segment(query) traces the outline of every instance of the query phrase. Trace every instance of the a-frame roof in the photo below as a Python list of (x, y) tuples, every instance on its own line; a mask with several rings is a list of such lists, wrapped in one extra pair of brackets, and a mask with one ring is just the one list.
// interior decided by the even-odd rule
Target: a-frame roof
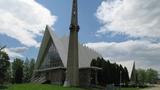
[[(68, 48), (68, 44), (69, 40), (68, 37), (65, 36), (65, 37), (60, 38), (53, 32), (49, 26), (46, 26), (46, 28), (42, 42), (40, 48), (39, 53), (38, 55), (35, 69), (37, 69), (41, 66), (44, 61), (43, 62), (45, 54), (47, 51), (48, 46), (49, 42), (53, 41), (52, 42), (54, 43), (57, 50), (64, 66), (65, 67), (67, 66), (67, 62)], [(87, 47), (83, 46), (84, 45), (79, 44), (79, 65), (80, 69), (82, 67), (90, 67), (90, 64), (93, 58), (101, 57), (101, 55), (96, 52), (92, 50)]]

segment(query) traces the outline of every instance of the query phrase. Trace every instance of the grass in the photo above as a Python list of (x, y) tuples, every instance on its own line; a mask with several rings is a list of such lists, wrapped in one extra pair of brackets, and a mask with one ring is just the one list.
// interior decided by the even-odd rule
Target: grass
[(85, 89), (77, 88), (72, 88), (59, 86), (55, 85), (41, 84), (14, 84), (16, 85), (11, 85), (5, 90), (83, 90)]
[(120, 88), (122, 89), (118, 89), (121, 90), (140, 90), (140, 88)]
[[(0, 90), (99, 90), (97, 89), (85, 89), (81, 88), (69, 87), (64, 87), (56, 85), (42, 84), (35, 84), (29, 83), (31, 84), (18, 84), (10, 85), (7, 87), (0, 87)], [(117, 88), (116, 90), (141, 90), (138, 88), (120, 88), (122, 89)]]
[(0, 84), (0, 90), (4, 90), (9, 87), (5, 86), (1, 86)]

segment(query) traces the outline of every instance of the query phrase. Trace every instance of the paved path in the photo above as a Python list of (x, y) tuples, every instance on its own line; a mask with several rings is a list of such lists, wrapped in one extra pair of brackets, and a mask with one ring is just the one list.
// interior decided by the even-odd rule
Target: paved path
[(157, 85), (154, 87), (143, 89), (140, 90), (160, 90), (160, 85)]

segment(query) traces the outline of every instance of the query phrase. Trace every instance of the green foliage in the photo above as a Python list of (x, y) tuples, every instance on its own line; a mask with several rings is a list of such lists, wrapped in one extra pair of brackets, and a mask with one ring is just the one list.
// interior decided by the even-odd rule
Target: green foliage
[(98, 79), (99, 85), (106, 86), (108, 84), (114, 84), (118, 85), (120, 83), (120, 79), (121, 79), (121, 83), (125, 83), (123, 84), (127, 85), (129, 81), (128, 71), (126, 67), (123, 68), (122, 65), (117, 65), (119, 64), (113, 63), (113, 64), (109, 62), (109, 60), (107, 61), (102, 58), (97, 58), (97, 60), (95, 59), (92, 60), (91, 65), (91, 66), (95, 66), (103, 69), (99, 71), (98, 72)]
[(29, 75), (30, 80), (32, 76), (34, 71), (35, 63), (35, 59), (31, 59), (29, 65), (30, 66), (29, 71), (30, 74)]
[(127, 83), (129, 81), (129, 77), (128, 70), (125, 66), (124, 68), (124, 72), (123, 79), (125, 81), (122, 81)]
[(84, 90), (86, 89), (76, 88), (72, 88), (60, 86), (55, 85), (41, 84), (14, 84), (16, 85), (12, 85), (6, 90)]
[(149, 83), (153, 84), (157, 83), (158, 77), (158, 72), (157, 71), (150, 68), (151, 69), (147, 69), (146, 72), (147, 76), (146, 74), (147, 77), (145, 78), (148, 80), (145, 80)]
[[(35, 84), (29, 83), (31, 84), (17, 84), (11, 85), (8, 87), (0, 87), (0, 89), (7, 90), (102, 90), (100, 89), (90, 88), (86, 89), (80, 88), (70, 87), (66, 87), (55, 85), (41, 84)], [(121, 88), (120, 90), (140, 90), (140, 88)], [(120, 89), (118, 88), (115, 90), (119, 90)]]
[(6, 81), (8, 80), (8, 70), (10, 65), (9, 58), (8, 54), (6, 52), (0, 51), (0, 84), (2, 84)]
[(119, 90), (140, 90), (140, 88), (122, 88)]
[(13, 79), (13, 83), (26, 83), (30, 82), (30, 80), (32, 76), (34, 68), (35, 62), (35, 60), (33, 59), (29, 60), (27, 57), (25, 61), (24, 61), (20, 59), (16, 58), (16, 60), (15, 58), (12, 64), (12, 69)]
[(30, 73), (29, 72), (29, 67), (30, 69), (29, 63), (29, 59), (27, 57), (26, 60), (25, 60), (23, 65), (24, 65), (23, 70), (24, 74), (23, 72), (24, 75), (23, 80), (25, 82), (29, 82)]
[(35, 60), (33, 59), (30, 60), (27, 58), (24, 63), (24, 72), (23, 70), (24, 74), (24, 75), (23, 79), (24, 77), (23, 81), (26, 83), (30, 82), (30, 80), (32, 76), (34, 68), (35, 62)]
[(23, 60), (17, 58), (15, 59), (14, 60), (12, 64), (13, 74), (14, 81), (12, 82), (17, 83), (22, 83), (23, 75)]
[(145, 70), (141, 69), (139, 69), (136, 71), (138, 76), (137, 76), (139, 84), (142, 85), (144, 85), (146, 81), (146, 74)]
[(158, 72), (156, 70), (150, 69), (145, 70), (143, 69), (138, 69), (137, 71), (136, 69), (138, 81), (141, 85), (144, 85), (146, 83), (154, 84), (157, 83), (158, 77)]

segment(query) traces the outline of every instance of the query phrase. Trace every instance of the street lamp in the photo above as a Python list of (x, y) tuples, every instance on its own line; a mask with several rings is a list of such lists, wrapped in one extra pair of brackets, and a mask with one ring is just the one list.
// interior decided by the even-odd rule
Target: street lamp
[(121, 76), (122, 72), (121, 70), (120, 72), (120, 90), (121, 88), (121, 78), (122, 74)]

